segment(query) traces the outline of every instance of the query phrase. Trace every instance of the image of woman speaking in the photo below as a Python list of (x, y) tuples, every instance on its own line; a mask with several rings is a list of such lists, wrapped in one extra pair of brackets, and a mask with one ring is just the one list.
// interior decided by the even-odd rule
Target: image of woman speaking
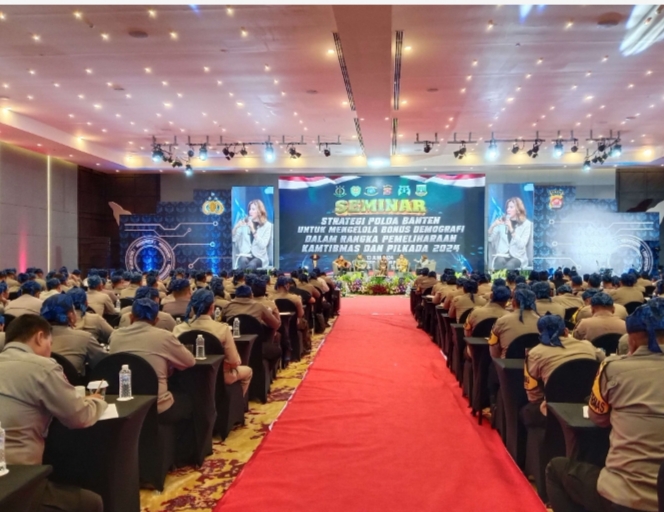
[(512, 197), (506, 201), (506, 214), (502, 215), (493, 222), (488, 230), (490, 253), (489, 266), (494, 270), (506, 269), (511, 270), (522, 269), (532, 267), (533, 251), (533, 223), (526, 218), (526, 210), (522, 199), (518, 197)]
[(237, 222), (233, 229), (232, 235), (233, 243), (233, 252), (236, 257), (234, 267), (240, 269), (249, 269), (254, 270), (270, 266), (273, 234), (273, 224), (268, 221), (265, 205), (259, 198), (249, 201), (248, 208), (248, 215)]

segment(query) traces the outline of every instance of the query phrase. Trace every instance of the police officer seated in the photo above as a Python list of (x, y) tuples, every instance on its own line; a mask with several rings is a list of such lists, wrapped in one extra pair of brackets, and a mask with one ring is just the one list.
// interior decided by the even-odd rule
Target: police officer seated
[(592, 341), (602, 335), (611, 333), (620, 334), (626, 333), (625, 321), (614, 315), (615, 308), (613, 300), (611, 296), (603, 292), (599, 292), (592, 296), (590, 301), (592, 316), (593, 317), (582, 319), (575, 328), (573, 334), (575, 338)]
[(168, 389), (168, 378), (172, 373), (173, 369), (182, 370), (195, 365), (194, 357), (171, 332), (155, 327), (159, 310), (157, 303), (153, 299), (147, 298), (134, 299), (131, 315), (131, 325), (117, 329), (113, 333), (110, 340), (110, 353), (131, 353), (143, 358), (153, 367), (158, 378), (158, 394), (157, 407), (160, 423), (176, 423), (191, 416), (193, 408), (191, 399), (186, 393)]
[(556, 368), (568, 361), (578, 359), (594, 359), (601, 361), (605, 358), (602, 351), (594, 347), (589, 341), (577, 339), (571, 337), (562, 317), (548, 314), (538, 318), (537, 327), (540, 334), (540, 343), (529, 351), (526, 357), (524, 371), (524, 385), (528, 397), (529, 403), (522, 408), (521, 415), (526, 427), (545, 427), (546, 403), (544, 392), (545, 385)]
[(188, 320), (176, 326), (173, 333), (178, 338), (182, 333), (194, 330), (205, 331), (216, 337), (224, 348), (224, 382), (229, 385), (237, 381), (241, 381), (243, 394), (246, 395), (252, 376), (252, 369), (247, 366), (241, 365), (241, 359), (228, 324), (215, 321), (212, 317), (215, 307), (213, 291), (200, 289), (193, 293), (186, 316), (190, 319), (190, 313), (194, 314), (193, 320)]
[[(7, 344), (0, 356), (0, 422), (6, 433), (6, 443), (5, 454), (8, 464), (27, 465), (39, 465), (43, 463), (44, 444), (49, 425), (54, 417), (70, 429), (85, 428), (95, 424), (108, 406), (100, 395), (94, 395), (83, 398), (77, 395), (74, 387), (66, 380), (61, 366), (51, 359), (51, 327), (46, 320), (36, 315), (26, 314), (12, 321), (7, 331)], [(103, 503), (101, 497), (93, 492), (79, 488), (47, 481), (44, 487), (38, 488), (40, 507), (39, 512), (103, 512)]]
[(562, 305), (552, 301), (551, 295), (552, 291), (548, 281), (539, 281), (531, 285), (531, 290), (536, 294), (536, 307), (539, 314), (543, 315), (547, 313), (560, 316), (563, 318), (565, 317), (565, 309)]
[(72, 299), (74, 305), (76, 320), (74, 328), (80, 330), (85, 331), (93, 335), (95, 339), (101, 343), (107, 343), (109, 338), (113, 331), (113, 329), (103, 317), (95, 313), (94, 310), (88, 310), (87, 301), (87, 293), (81, 288), (76, 287), (69, 290), (67, 293)]
[(49, 298), (42, 304), (41, 315), (52, 327), (52, 350), (72, 363), (78, 373), (82, 375), (86, 374), (86, 365), (93, 366), (107, 355), (105, 350), (90, 333), (74, 328), (76, 321), (73, 299), (70, 294), (60, 294)]
[[(176, 325), (176, 322), (170, 314), (163, 311), (159, 311), (156, 319), (155, 327), (171, 332), (173, 331)], [(159, 305), (160, 292), (155, 288), (147, 286), (139, 288), (136, 292), (135, 299), (146, 298), (153, 300)], [(121, 318), (118, 327), (126, 327), (131, 325), (131, 314), (132, 306), (127, 306), (121, 310)]]
[(491, 301), (483, 306), (474, 308), (467, 317), (464, 327), (465, 336), (471, 336), (473, 331), (478, 324), (483, 321), (489, 319), (497, 319), (505, 316), (508, 312), (506, 309), (507, 304), (511, 298), (511, 291), (505, 286), (494, 286), (491, 296)]
[(629, 355), (608, 357), (600, 367), (593, 386), (589, 404), (591, 420), (600, 427), (611, 427), (610, 446), (604, 469), (588, 463), (565, 458), (553, 458), (547, 467), (547, 492), (554, 512), (572, 512), (589, 510), (595, 512), (658, 511), (657, 484), (658, 470), (664, 458), (664, 361), (664, 299), (656, 298), (638, 308), (627, 320), (627, 330), (629, 337)]
[(506, 314), (497, 320), (493, 327), (489, 341), (490, 353), (492, 357), (501, 358), (505, 358), (506, 353), (509, 346), (515, 339), (522, 335), (538, 332), (537, 326), (537, 322), (539, 318), (535, 303), (535, 294), (530, 290), (524, 287), (518, 287), (526, 285), (517, 285), (512, 298), (513, 311)]
[(40, 299), (41, 287), (36, 281), (27, 281), (20, 286), (20, 296), (14, 300), (10, 301), (5, 307), (4, 313), (16, 317), (26, 314), (37, 314), (38, 316), (43, 301)]
[(49, 297), (55, 295), (62, 293), (62, 286), (60, 280), (56, 278), (52, 277), (46, 281), (46, 291), (42, 291), (40, 294), (40, 299), (45, 300)]
[(174, 317), (180, 317), (184, 316), (191, 297), (192, 292), (190, 283), (188, 279), (178, 279), (171, 280), (170, 289), (172, 293), (172, 297), (167, 297), (162, 300), (162, 310)]
[(120, 298), (134, 298), (136, 290), (140, 287), (142, 282), (143, 278), (142, 274), (138, 272), (134, 272), (130, 274), (129, 281), (129, 285), (120, 292)]

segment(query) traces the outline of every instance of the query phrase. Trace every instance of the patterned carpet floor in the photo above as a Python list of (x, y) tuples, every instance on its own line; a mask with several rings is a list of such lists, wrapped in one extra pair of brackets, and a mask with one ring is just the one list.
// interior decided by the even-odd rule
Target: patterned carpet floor
[[(300, 361), (292, 364), (278, 373), (278, 377), (272, 384), (267, 403), (249, 402), (249, 411), (245, 414), (246, 424), (233, 430), (223, 443), (219, 437), (213, 438), (213, 454), (208, 457), (201, 468), (187, 466), (167, 475), (164, 492), (160, 493), (149, 490), (141, 490), (141, 512), (169, 512), (192, 511), (200, 512), (212, 510), (227, 489), (260, 444), (272, 424), (276, 420), (303, 379), (321, 344), (331, 329), (331, 326), (322, 334), (313, 336), (312, 352)], [(333, 319), (329, 322), (333, 325)]]

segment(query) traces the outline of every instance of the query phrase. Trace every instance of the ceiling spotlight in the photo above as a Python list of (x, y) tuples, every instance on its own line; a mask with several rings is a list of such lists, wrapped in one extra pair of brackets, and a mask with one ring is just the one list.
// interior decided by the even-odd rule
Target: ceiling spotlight
[(200, 148), (199, 149), (199, 160), (204, 161), (206, 161), (208, 157), (208, 151), (207, 144), (202, 144)]
[(564, 150), (563, 143), (560, 141), (556, 141), (554, 146), (553, 153), (554, 157), (559, 158), (564, 154)]
[[(324, 150), (323, 151), (324, 156), (326, 157), (330, 157), (331, 155), (331, 153), (326, 143), (326, 146)], [(426, 146), (425, 148), (425, 152), (429, 152), (426, 150)]]
[(586, 159), (584, 162), (583, 167), (583, 171), (587, 171), (586, 172), (591, 170), (591, 165), (590, 161)]
[(424, 146), (423, 150), (425, 151), (423, 152), (429, 154), (432, 148), (431, 144), (427, 141)]
[(185, 175), (189, 177), (190, 176), (193, 174), (193, 169), (191, 165), (190, 164), (186, 164), (185, 169)]
[(268, 143), (266, 144), (265, 153), (265, 160), (270, 163), (274, 162), (275, 160), (275, 154), (274, 149), (271, 144), (272, 143)]
[(466, 149), (464, 141), (463, 143), (462, 141), (460, 149), (456, 151), (453, 152), (454, 157), (459, 159), (460, 161), (464, 157), (466, 153)]
[(193, 147), (190, 146), (187, 152), (187, 156), (190, 158), (193, 158), (195, 154)]
[(511, 151), (513, 154), (517, 154), (518, 153), (520, 149), (518, 143), (515, 142), (512, 147)]
[(620, 143), (620, 142), (619, 138), (614, 144), (611, 149), (610, 152), (610, 156), (613, 157), (617, 157), (621, 156), (622, 152), (622, 147)]
[(574, 138), (572, 148), (571, 146), (570, 150), (572, 153), (576, 153), (577, 152), (579, 148), (578, 147), (578, 140)]
[(296, 159), (301, 157), (301, 153), (297, 152), (296, 148), (293, 146), (291, 146), (288, 151), (291, 158), (292, 159)]
[(491, 140), (489, 143), (489, 149), (488, 147), (487, 157), (492, 160), (494, 160), (499, 157), (498, 156), (499, 154), (497, 145), (495, 141)]
[(172, 167), (175, 168), (182, 167), (183, 165), (183, 164), (179, 159), (175, 159), (172, 163)]
[(241, 150), (240, 151), (241, 156), (246, 157), (248, 153), (244, 145), (243, 145)]
[(164, 154), (160, 146), (161, 145), (155, 145), (153, 148), (152, 154), (152, 158), (153, 162), (157, 162), (161, 161), (164, 157)]
[(540, 147), (540, 141), (536, 140), (533, 145), (532, 149), (528, 150), (527, 153), (532, 159), (537, 158), (539, 149)]
[(606, 144), (604, 140), (603, 140), (598, 143), (598, 151), (600, 152), (604, 152), (606, 148)]

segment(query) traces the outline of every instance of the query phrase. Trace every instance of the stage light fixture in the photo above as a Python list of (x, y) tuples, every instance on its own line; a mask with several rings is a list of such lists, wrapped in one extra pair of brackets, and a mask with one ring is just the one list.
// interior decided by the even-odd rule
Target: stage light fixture
[(189, 148), (187, 152), (187, 156), (190, 158), (193, 158), (195, 154), (194, 150), (192, 146), (189, 146)]
[(599, 158), (598, 156), (594, 156), (592, 160), (592, 163), (595, 164), (599, 163)]
[(202, 161), (206, 161), (208, 157), (208, 151), (207, 144), (203, 144), (199, 149), (199, 159)]
[(537, 158), (539, 149), (540, 147), (539, 143), (540, 141), (539, 140), (534, 142), (533, 147), (527, 151), (528, 156), (529, 156), (534, 159)]
[(178, 168), (183, 166), (183, 164), (179, 159), (175, 159), (172, 163), (172, 167), (174, 168)]
[(583, 171), (590, 171), (591, 169), (591, 165), (590, 161), (586, 159), (584, 162), (583, 167)]
[(492, 140), (492, 141), (489, 142), (489, 145), (487, 153), (487, 157), (491, 160), (493, 160), (497, 159), (499, 154), (498, 149), (496, 142)]
[(240, 151), (241, 156), (246, 157), (248, 153), (244, 145), (243, 145)]
[(222, 151), (226, 159), (230, 161), (235, 155), (235, 154), (233, 151), (229, 150), (229, 148), (227, 145)]
[(265, 150), (265, 160), (270, 163), (271, 163), (275, 161), (275, 154), (274, 149), (271, 144), (267, 143)]
[(292, 159), (297, 159), (301, 157), (301, 153), (297, 152), (297, 151), (294, 146), (291, 146), (288, 151), (291, 158)]
[(563, 143), (560, 141), (556, 141), (554, 147), (553, 153), (554, 157), (559, 158), (564, 154), (564, 150)]
[(463, 142), (459, 150), (453, 152), (454, 156), (460, 160), (465, 156), (466, 152), (466, 148), (464, 143)]
[(326, 143), (326, 146), (324, 150), (323, 151), (324, 156), (326, 157), (330, 157), (331, 155), (331, 153)]
[(511, 150), (512, 154), (517, 154), (519, 152), (520, 148), (518, 144), (518, 143), (515, 142)]
[(164, 154), (160, 146), (161, 145), (154, 145), (153, 148), (152, 154), (152, 158), (153, 162), (157, 162), (161, 161), (164, 157)]
[(618, 140), (613, 146), (610, 151), (610, 156), (613, 157), (617, 157), (621, 156), (622, 152), (622, 147)]
[(604, 140), (603, 140), (598, 143), (598, 151), (600, 152), (604, 152), (606, 148), (606, 144)]
[(425, 142), (425, 143), (423, 150), (425, 151), (423, 152), (429, 154), (432, 148), (432, 147), (429, 142)]
[(578, 147), (578, 140), (574, 138), (572, 148), (571, 146), (570, 150), (572, 153), (576, 153), (577, 152), (579, 148)]

